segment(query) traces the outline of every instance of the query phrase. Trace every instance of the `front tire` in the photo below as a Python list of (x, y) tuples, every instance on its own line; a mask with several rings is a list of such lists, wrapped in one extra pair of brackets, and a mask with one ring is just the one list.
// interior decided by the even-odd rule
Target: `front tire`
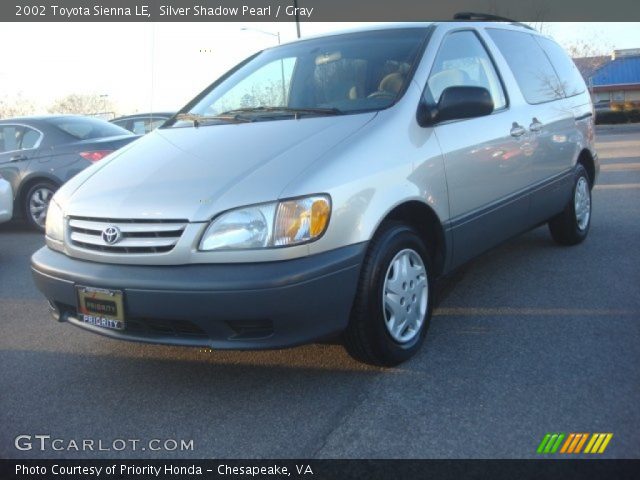
[(587, 236), (590, 228), (592, 203), (591, 198), (591, 187), (589, 177), (584, 167), (580, 164), (578, 164), (575, 171), (575, 176), (573, 189), (571, 198), (562, 212), (551, 219), (548, 224), (551, 235), (555, 242), (561, 245), (570, 246), (580, 244)]
[(383, 225), (372, 241), (364, 260), (349, 325), (345, 333), (345, 345), (349, 353), (355, 358), (370, 364), (382, 366), (394, 366), (407, 360), (415, 354), (423, 343), (430, 322), (432, 307), (432, 284), (429, 253), (423, 241), (411, 227), (400, 223), (390, 222)]
[(41, 180), (32, 185), (27, 191), (24, 197), (23, 208), (24, 214), (28, 224), (32, 229), (44, 232), (45, 230), (46, 214), (48, 207), (50, 201), (58, 187), (54, 183), (45, 180)]

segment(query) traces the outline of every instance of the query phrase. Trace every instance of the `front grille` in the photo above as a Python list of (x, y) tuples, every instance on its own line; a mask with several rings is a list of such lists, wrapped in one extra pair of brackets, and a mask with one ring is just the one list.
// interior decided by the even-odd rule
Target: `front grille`
[(187, 338), (208, 338), (208, 334), (199, 327), (191, 322), (183, 320), (160, 320), (141, 318), (136, 319), (127, 319), (125, 332), (138, 333), (150, 336), (171, 336)]
[[(185, 320), (173, 320), (141, 318), (125, 318), (125, 329), (117, 333), (126, 334), (137, 334), (149, 337), (170, 337), (200, 339), (208, 339), (209, 335), (201, 328), (192, 322)], [(59, 302), (53, 303), (63, 319), (69, 316), (79, 318), (78, 312), (75, 306), (70, 305)]]
[[(105, 218), (73, 217), (69, 220), (69, 237), (73, 246), (88, 250), (105, 252), (130, 254), (135, 253), (162, 253), (172, 250), (180, 238), (187, 225), (187, 220), (129, 220)], [(103, 232), (110, 227), (115, 227), (119, 233), (120, 237), (114, 244), (107, 243), (104, 238)]]

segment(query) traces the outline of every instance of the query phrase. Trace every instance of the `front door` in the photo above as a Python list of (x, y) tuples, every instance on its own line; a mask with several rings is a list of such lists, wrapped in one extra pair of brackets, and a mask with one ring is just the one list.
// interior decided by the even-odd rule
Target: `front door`
[(436, 105), (443, 90), (451, 86), (477, 86), (486, 88), (491, 94), (494, 104), (494, 112), (490, 116), (446, 122), (435, 127), (435, 132), (443, 154), (449, 195), (450, 213), (449, 227), (453, 238), (453, 268), (507, 238), (527, 228), (528, 200), (526, 195), (518, 196), (530, 183), (531, 167), (530, 145), (521, 110), (508, 105), (504, 89), (493, 62), (477, 33), (470, 29), (451, 32), (443, 39), (428, 80), (425, 94), (427, 102)]

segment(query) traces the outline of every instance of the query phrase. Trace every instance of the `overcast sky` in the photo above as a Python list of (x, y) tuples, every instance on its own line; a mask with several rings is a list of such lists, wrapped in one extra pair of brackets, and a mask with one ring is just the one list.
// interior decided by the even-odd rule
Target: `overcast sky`
[[(106, 94), (115, 103), (120, 114), (148, 111), (176, 110), (228, 69), (255, 51), (278, 43), (275, 34), (279, 31), (283, 42), (295, 39), (295, 23), (198, 23), (0, 23), (0, 44), (4, 45), (0, 70), (0, 97), (13, 97), (20, 94), (36, 103), (41, 114), (54, 99), (72, 93)], [(640, 23), (547, 23), (543, 30), (565, 46), (576, 40), (594, 41), (615, 48), (640, 48)], [(302, 23), (302, 36), (350, 28), (366, 24), (345, 23)], [(272, 35), (248, 29), (261, 29)]]

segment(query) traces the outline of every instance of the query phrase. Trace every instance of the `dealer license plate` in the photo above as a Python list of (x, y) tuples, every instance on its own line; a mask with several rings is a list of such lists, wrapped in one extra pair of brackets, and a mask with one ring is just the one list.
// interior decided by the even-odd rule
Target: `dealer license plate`
[(118, 330), (123, 330), (125, 327), (125, 323), (123, 303), (123, 292), (118, 290), (113, 290), (96, 288), (81, 286), (77, 286), (78, 300), (78, 316), (81, 321), (100, 327)]

